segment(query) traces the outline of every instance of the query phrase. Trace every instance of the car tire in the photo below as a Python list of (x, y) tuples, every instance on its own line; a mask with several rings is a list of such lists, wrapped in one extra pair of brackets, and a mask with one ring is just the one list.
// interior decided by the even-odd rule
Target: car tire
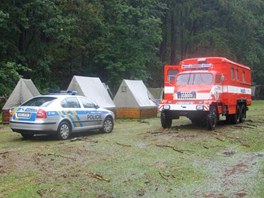
[(113, 129), (114, 125), (113, 119), (112, 118), (108, 116), (109, 117), (106, 117), (103, 123), (103, 125), (101, 129), (102, 132), (107, 133), (111, 133)]
[(34, 134), (26, 133), (21, 133), (21, 136), (25, 139), (29, 139), (33, 138)]
[(63, 140), (65, 140), (69, 138), (71, 134), (71, 129), (72, 131), (71, 124), (67, 121), (62, 121), (59, 125), (57, 132), (57, 135), (58, 139)]

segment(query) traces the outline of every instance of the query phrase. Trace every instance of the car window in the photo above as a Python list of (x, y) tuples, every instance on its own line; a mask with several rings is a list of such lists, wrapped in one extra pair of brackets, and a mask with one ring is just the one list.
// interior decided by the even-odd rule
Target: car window
[(87, 99), (83, 98), (80, 98), (80, 100), (84, 108), (95, 108), (95, 104), (91, 102)]
[(21, 105), (22, 106), (32, 106), (43, 107), (47, 107), (50, 103), (56, 99), (56, 97), (35, 97)]
[(61, 101), (61, 106), (64, 108), (80, 108), (80, 105), (76, 97), (68, 97)]

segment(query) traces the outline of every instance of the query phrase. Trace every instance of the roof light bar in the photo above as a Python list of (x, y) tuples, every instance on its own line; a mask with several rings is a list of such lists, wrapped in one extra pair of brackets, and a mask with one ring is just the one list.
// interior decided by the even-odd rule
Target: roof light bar
[(77, 91), (73, 90), (70, 90), (66, 91), (50, 91), (49, 94), (52, 95), (76, 95), (77, 93)]
[(182, 69), (207, 69), (213, 66), (212, 64), (207, 64), (204, 63), (200, 64), (190, 64), (182, 65)]

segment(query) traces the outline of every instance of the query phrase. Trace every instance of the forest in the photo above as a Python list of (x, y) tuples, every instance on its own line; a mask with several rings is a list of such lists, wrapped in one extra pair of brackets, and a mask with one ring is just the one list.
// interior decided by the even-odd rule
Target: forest
[(20, 77), (31, 78), (41, 92), (44, 93), (51, 89), (65, 89), (74, 75), (91, 76), (100, 77), (101, 81), (106, 82), (115, 93), (122, 79), (142, 79), (150, 87), (163, 87), (163, 65), (168, 64), (176, 64), (184, 58), (208, 56), (222, 56), (248, 66), (252, 69), (253, 84), (264, 84), (264, 39), (264, 0), (137, 0), (0, 0), (0, 96), (9, 95)]

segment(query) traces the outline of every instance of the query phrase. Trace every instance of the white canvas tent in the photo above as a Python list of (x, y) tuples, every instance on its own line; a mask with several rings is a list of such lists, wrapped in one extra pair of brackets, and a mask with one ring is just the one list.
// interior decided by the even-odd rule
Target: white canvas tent
[(154, 101), (154, 98), (148, 90), (142, 80), (123, 80), (114, 98), (114, 102), (117, 108), (117, 117), (124, 118), (137, 118), (152, 117), (156, 116), (157, 112), (157, 107)]
[(77, 94), (80, 95), (87, 97), (87, 98), (101, 107), (106, 108), (111, 110), (115, 110), (115, 105), (114, 103), (100, 79), (96, 77), (75, 76), (74, 76), (71, 81), (69, 85), (67, 90), (73, 90), (77, 91)]
[(11, 108), (12, 107), (17, 106), (21, 104), (32, 97), (39, 95), (40, 95), (39, 91), (38, 90), (34, 84), (31, 79), (25, 79), (21, 78), (18, 82), (15, 88), (11, 94), (3, 107), (3, 110), (6, 110)]
[(3, 118), (3, 122), (7, 123), (9, 119), (9, 115), (8, 113), (9, 109), (15, 106), (17, 106), (21, 104), (27, 100), (35, 96), (40, 95), (40, 94), (38, 90), (34, 84), (31, 79), (25, 79), (21, 78), (18, 82), (16, 86), (6, 102), (2, 109)]

